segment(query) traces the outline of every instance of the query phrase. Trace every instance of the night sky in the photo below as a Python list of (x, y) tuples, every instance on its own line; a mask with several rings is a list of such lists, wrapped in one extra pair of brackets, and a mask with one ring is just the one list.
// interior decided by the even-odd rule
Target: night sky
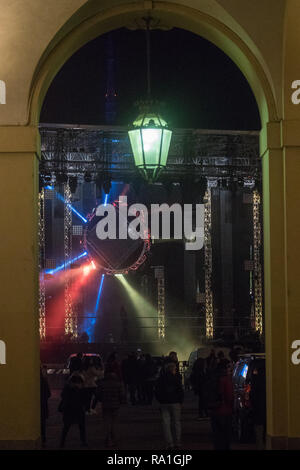
[[(235, 130), (260, 130), (260, 119), (255, 99), (246, 80), (238, 68), (221, 50), (201, 37), (180, 29), (174, 29), (170, 31), (151, 31), (151, 68), (152, 96), (164, 103), (163, 114), (172, 127)], [(107, 35), (103, 35), (87, 44), (73, 55), (65, 64), (54, 79), (48, 91), (41, 113), (40, 122), (45, 123), (88, 124), (101, 125), (105, 124), (105, 95), (107, 84), (107, 68), (106, 63)], [(146, 95), (146, 53), (145, 32), (120, 29), (111, 33), (115, 58), (115, 87), (117, 95), (117, 110), (116, 125), (129, 125), (138, 112), (133, 103)]]

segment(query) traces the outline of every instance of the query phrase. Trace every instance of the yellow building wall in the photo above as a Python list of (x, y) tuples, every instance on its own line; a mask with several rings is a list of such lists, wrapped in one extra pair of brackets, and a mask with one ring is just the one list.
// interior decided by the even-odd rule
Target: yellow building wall
[(0, 365), (0, 447), (9, 448), (21, 448), (34, 447), (40, 434), (39, 413), (39, 344), (38, 303), (37, 214), (36, 200), (38, 189), (38, 159), (35, 151), (39, 143), (38, 134), (35, 128), (0, 127), (0, 172), (1, 176), (0, 193), (1, 234), (0, 257), (0, 338), (6, 343), (6, 365)]

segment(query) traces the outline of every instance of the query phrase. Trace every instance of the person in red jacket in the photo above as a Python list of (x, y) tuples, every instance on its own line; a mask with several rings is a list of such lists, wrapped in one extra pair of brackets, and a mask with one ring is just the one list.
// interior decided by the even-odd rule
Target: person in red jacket
[(234, 393), (232, 379), (232, 365), (229, 360), (224, 359), (219, 365), (217, 369), (218, 377), (217, 385), (218, 389), (219, 402), (213, 410), (211, 410), (211, 423), (213, 435), (213, 444), (215, 450), (230, 450), (232, 431), (232, 417), (233, 411)]

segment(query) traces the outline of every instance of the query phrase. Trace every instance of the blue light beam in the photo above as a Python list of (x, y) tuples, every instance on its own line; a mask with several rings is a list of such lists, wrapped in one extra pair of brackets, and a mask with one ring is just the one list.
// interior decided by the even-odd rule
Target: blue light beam
[[(84, 223), (87, 223), (89, 221), (79, 213), (72, 205), (68, 203), (67, 206), (71, 209), (73, 213), (79, 217)], [(56, 197), (65, 204), (66, 204), (66, 202), (64, 198), (60, 193), (56, 192)], [(51, 186), (46, 186), (45, 188), (49, 190), (53, 190), (55, 189)]]
[(98, 309), (101, 296), (103, 285), (105, 275), (103, 273), (102, 275), (99, 287), (97, 299), (95, 307), (94, 313), (97, 313)]
[(46, 270), (45, 273), (48, 274), (54, 274), (64, 269), (76, 261), (88, 255), (88, 254), (85, 250), (85, 252), (63, 264), (52, 270)]

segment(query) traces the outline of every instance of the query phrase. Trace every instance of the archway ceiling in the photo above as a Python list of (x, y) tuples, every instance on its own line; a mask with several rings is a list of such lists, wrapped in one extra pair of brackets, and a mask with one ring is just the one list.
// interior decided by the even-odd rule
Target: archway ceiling
[[(80, 0), (60, 0), (56, 2), (47, 2), (46, 9), (44, 0), (17, 0), (13, 2), (8, 0), (1, 4), (0, 14), (1, 20), (0, 43), (0, 79), (5, 81), (7, 86), (7, 104), (0, 111), (0, 125), (23, 125), (28, 123), (30, 89), (39, 64), (46, 55), (76, 26), (100, 10), (128, 5), (137, 10), (147, 8), (154, 4), (154, 8), (159, 9), (160, 5), (173, 5), (190, 7), (209, 15), (222, 22), (229, 28), (241, 37), (254, 53), (261, 64), (267, 77), (273, 76), (273, 92), (277, 98), (277, 102), (280, 108), (281, 71), (281, 52), (283, 21), (283, 12), (286, 0), (278, 0), (272, 3), (271, 10), (269, 0), (249, 0), (249, 5), (241, 7), (240, 0), (181, 0), (166, 2), (134, 1), (129, 4), (127, 0), (94, 0), (90, 1)], [(171, 15), (166, 15), (169, 21)]]

